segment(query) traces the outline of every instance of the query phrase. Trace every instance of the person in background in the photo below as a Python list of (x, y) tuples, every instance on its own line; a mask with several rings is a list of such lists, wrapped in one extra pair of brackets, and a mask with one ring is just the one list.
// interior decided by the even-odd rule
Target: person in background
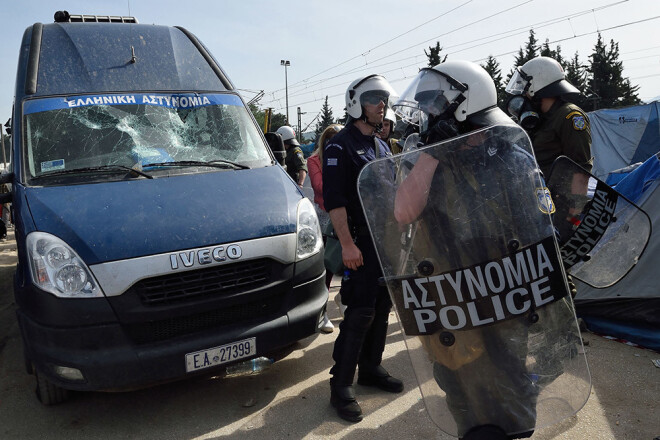
[(286, 151), (286, 158), (285, 160), (287, 172), (298, 185), (302, 188), (302, 187), (307, 176), (308, 171), (304, 154), (296, 137), (295, 131), (290, 126), (281, 126), (276, 132), (280, 134), (284, 143)]
[(392, 138), (393, 132), (395, 125), (396, 121), (396, 117), (395, 113), (389, 106), (386, 110), (381, 131), (375, 134), (387, 144), (394, 155), (400, 152), (400, 148), (398, 147), (397, 140)]
[[(323, 185), (322, 170), (323, 150), (331, 138), (344, 127), (338, 124), (332, 124), (325, 129), (320, 136), (315, 149), (307, 160), (307, 164), (309, 173), (309, 177), (314, 194), (314, 203), (319, 208), (317, 212), (323, 231), (329, 220), (329, 216), (325, 210), (323, 199)], [(326, 310), (321, 331), (328, 333), (333, 332), (334, 328), (332, 323), (329, 319)], [(334, 275), (331, 271), (326, 268), (326, 286), (329, 291), (331, 282)], [(340, 311), (343, 317), (343, 311), (339, 303)], [(336, 294), (335, 302), (340, 295)]]
[(589, 118), (581, 108), (569, 101), (579, 95), (580, 91), (565, 79), (565, 73), (560, 64), (552, 58), (540, 56), (527, 62), (515, 71), (506, 87), (506, 92), (512, 96), (507, 105), (509, 113), (517, 119), (522, 128), (528, 131), (539, 167), (547, 180), (554, 160), (561, 155), (566, 156), (588, 171), (591, 171), (593, 160), (591, 153), (591, 134)]
[(346, 91), (345, 98), (349, 122), (325, 147), (323, 161), (323, 193), (324, 205), (329, 214), (336, 234), (341, 244), (343, 263), (346, 269), (342, 282), (341, 291), (342, 301), (347, 307), (333, 351), (334, 364), (330, 371), (331, 403), (341, 418), (353, 422), (359, 422), (363, 417), (361, 408), (356, 399), (353, 384), (356, 369), (359, 365), (357, 384), (379, 388), (384, 391), (395, 393), (403, 391), (403, 381), (393, 378), (381, 364), (383, 352), (385, 348), (389, 316), (392, 304), (386, 287), (379, 285), (378, 279), (383, 276), (357, 191), (357, 180), (359, 172), (368, 162), (391, 154), (387, 144), (374, 135), (381, 130), (388, 102), (396, 94), (385, 78), (379, 75), (368, 75), (352, 82)]

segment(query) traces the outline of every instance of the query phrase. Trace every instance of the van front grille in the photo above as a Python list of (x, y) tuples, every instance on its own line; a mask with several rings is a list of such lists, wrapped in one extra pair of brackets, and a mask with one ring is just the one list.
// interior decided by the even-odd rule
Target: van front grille
[(182, 272), (146, 279), (137, 283), (132, 288), (138, 295), (142, 303), (147, 306), (160, 305), (199, 300), (204, 297), (215, 296), (226, 296), (258, 288), (265, 285), (270, 281), (272, 264), (270, 259), (258, 259), (217, 266), (191, 271)]
[(129, 324), (124, 327), (129, 337), (137, 344), (144, 344), (167, 340), (175, 337), (220, 327), (270, 316), (276, 314), (281, 308), (283, 299), (282, 295), (275, 295), (246, 303), (237, 304), (210, 311), (188, 316), (171, 318), (157, 321)]

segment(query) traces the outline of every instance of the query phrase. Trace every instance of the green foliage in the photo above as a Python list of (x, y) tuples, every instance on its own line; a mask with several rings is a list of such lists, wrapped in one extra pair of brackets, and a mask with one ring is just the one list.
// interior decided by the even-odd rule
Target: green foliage
[[(262, 132), (264, 128), (265, 118), (265, 111), (259, 108), (256, 104), (252, 103), (253, 104), (249, 104), (249, 108), (256, 120)], [(271, 131), (273, 132), (282, 126), (286, 124), (286, 115), (279, 113), (271, 113)]]
[(565, 70), (567, 67), (567, 62), (563, 57), (561, 53), (561, 47), (558, 45), (556, 49), (552, 50), (549, 45), (549, 41), (546, 37), (545, 43), (541, 46), (539, 55), (549, 57), (555, 59)]
[(321, 115), (319, 120), (317, 123), (315, 130), (315, 139), (318, 139), (322, 133), (326, 128), (334, 123), (334, 120), (332, 110), (328, 104), (328, 96), (326, 95), (324, 103), (321, 110)]
[(590, 107), (585, 110), (593, 110), (601, 108), (613, 108), (638, 104), (641, 102), (637, 93), (640, 86), (632, 86), (629, 79), (623, 77), (623, 64), (619, 59), (619, 49), (618, 44), (611, 40), (608, 48), (599, 34), (598, 39), (590, 59), (588, 86), (588, 95)]
[(537, 45), (538, 41), (535, 36), (534, 30), (530, 28), (530, 31), (528, 39), (524, 49), (521, 47), (518, 52), (515, 58), (513, 67), (507, 76), (506, 80), (507, 84), (513, 74), (514, 70), (524, 64), (528, 61), (539, 56), (539, 49)]
[(505, 92), (505, 85), (503, 83), (500, 66), (496, 58), (491, 55), (489, 55), (486, 61), (482, 66), (488, 73), (494, 81), (497, 94), (497, 98), (498, 106), (503, 109), (508, 99), (507, 95)]
[(428, 67), (433, 67), (441, 63), (446, 61), (447, 55), (442, 58), (440, 54), (442, 50), (439, 41), (437, 41), (435, 47), (430, 46), (428, 53), (425, 49), (424, 51), (428, 59)]
[(589, 107), (589, 101), (586, 95), (588, 89), (587, 80), (587, 74), (586, 66), (580, 62), (578, 53), (576, 52), (573, 58), (569, 61), (565, 67), (566, 79), (569, 82), (583, 93), (572, 101), (581, 108), (585, 110)]

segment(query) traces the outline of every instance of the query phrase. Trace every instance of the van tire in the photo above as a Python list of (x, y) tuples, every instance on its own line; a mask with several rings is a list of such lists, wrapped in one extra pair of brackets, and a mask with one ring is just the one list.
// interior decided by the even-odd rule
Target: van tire
[(42, 373), (35, 369), (34, 372), (36, 380), (36, 392), (38, 400), (44, 405), (49, 406), (58, 404), (68, 400), (70, 392), (68, 390), (58, 387), (48, 380)]

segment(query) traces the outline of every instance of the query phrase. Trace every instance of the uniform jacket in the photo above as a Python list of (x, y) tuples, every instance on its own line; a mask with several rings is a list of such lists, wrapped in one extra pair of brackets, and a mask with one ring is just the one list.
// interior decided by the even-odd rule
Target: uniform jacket
[(547, 180), (553, 162), (558, 156), (565, 155), (590, 172), (592, 166), (590, 122), (586, 114), (577, 105), (558, 100), (548, 112), (541, 114), (541, 120), (539, 126), (530, 132), (530, 136), (538, 163)]
[(366, 223), (357, 191), (357, 181), (360, 170), (369, 162), (376, 158), (375, 145), (379, 146), (379, 157), (384, 157), (391, 154), (387, 145), (380, 139), (372, 135), (363, 135), (358, 128), (351, 123), (334, 136), (325, 148), (324, 153), (323, 176), (323, 193), (324, 205), (327, 211), (345, 206), (351, 226), (366, 226)]
[(287, 151), (285, 162), (287, 171), (290, 176), (297, 182), (297, 175), (299, 171), (303, 170), (307, 172), (307, 168), (306, 161), (302, 149), (298, 146), (290, 146)]

